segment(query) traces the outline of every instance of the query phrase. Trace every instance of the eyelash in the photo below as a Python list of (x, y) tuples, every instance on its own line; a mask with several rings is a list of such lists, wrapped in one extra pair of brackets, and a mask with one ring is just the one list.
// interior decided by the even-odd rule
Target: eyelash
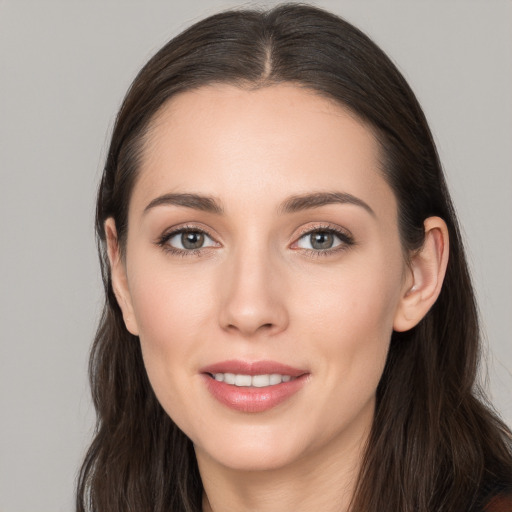
[[(340, 242), (336, 247), (323, 250), (318, 250), (302, 248), (295, 248), (294, 250), (301, 250), (306, 253), (309, 257), (325, 257), (346, 250), (350, 247), (355, 245), (354, 237), (347, 232), (331, 225), (319, 225), (307, 229), (300, 233), (293, 244), (294, 246), (300, 240), (306, 236), (319, 232), (332, 234), (338, 238)], [(183, 226), (170, 232), (164, 234), (155, 242), (159, 246), (166, 252), (180, 257), (197, 256), (212, 247), (203, 247), (189, 250), (176, 248), (168, 244), (170, 239), (180, 234), (188, 232), (198, 233), (204, 235), (214, 241), (216, 240), (206, 231), (195, 226)]]
[(186, 225), (164, 234), (157, 240), (156, 244), (161, 247), (164, 251), (173, 255), (182, 257), (193, 256), (199, 256), (204, 251), (211, 248), (209, 247), (205, 247), (194, 249), (188, 249), (190, 250), (176, 248), (168, 244), (169, 240), (177, 235), (188, 232), (198, 233), (204, 235), (213, 240), (215, 239), (210, 236), (208, 232), (195, 226), (190, 226)]
[(355, 241), (352, 235), (348, 232), (332, 225), (324, 224), (326, 225), (319, 225), (306, 229), (301, 233), (293, 244), (294, 246), (300, 240), (306, 236), (310, 236), (315, 233), (328, 233), (334, 235), (339, 239), (340, 243), (335, 247), (323, 250), (319, 250), (300, 248), (294, 250), (303, 250), (310, 258), (326, 257), (337, 253), (342, 252), (355, 245)]

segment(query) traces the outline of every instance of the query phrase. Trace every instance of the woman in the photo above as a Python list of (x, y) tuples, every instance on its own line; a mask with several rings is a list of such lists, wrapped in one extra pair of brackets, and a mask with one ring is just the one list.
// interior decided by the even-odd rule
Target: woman
[(199, 22), (166, 45), (144, 67), (132, 85), (118, 115), (98, 197), (96, 225), (107, 301), (91, 356), (91, 381), (98, 418), (97, 432), (82, 468), (78, 491), (78, 510), (139, 511), (315, 510), (332, 511), (453, 511), (511, 510), (512, 455), (510, 431), (491, 410), (475, 381), (479, 354), (479, 334), (476, 310), (458, 227), (430, 131), (413, 93), (389, 59), (363, 34), (340, 18), (310, 6), (284, 5), (266, 12), (230, 11)]

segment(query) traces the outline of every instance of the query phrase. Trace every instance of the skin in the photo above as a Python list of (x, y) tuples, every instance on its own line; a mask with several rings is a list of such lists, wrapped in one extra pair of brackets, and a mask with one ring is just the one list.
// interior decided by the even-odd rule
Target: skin
[[(392, 331), (410, 329), (423, 317), (439, 295), (448, 256), (446, 226), (440, 218), (425, 220), (425, 246), (405, 261), (398, 230), (396, 200), (379, 167), (379, 147), (370, 129), (340, 106), (298, 87), (283, 84), (251, 91), (228, 85), (214, 85), (178, 95), (163, 107), (151, 126), (139, 175), (130, 200), (127, 243), (122, 255), (118, 246), (114, 221), (110, 218), (106, 223), (114, 289), (128, 329), (139, 336), (148, 376), (162, 406), (194, 444), (205, 491), (204, 510), (222, 511), (347, 510), (374, 414), (376, 388), (383, 371)], [(218, 402), (208, 391), (199, 369), (209, 364), (232, 359), (277, 361), (308, 372), (307, 381), (295, 395), (268, 411), (257, 413), (235, 411)], [(371, 211), (357, 204), (337, 203), (285, 213), (281, 205), (291, 197), (316, 192), (349, 193), (369, 206)], [(214, 198), (223, 209), (223, 214), (164, 203), (145, 210), (154, 199), (168, 193), (194, 193)], [(179, 245), (180, 235), (159, 245), (163, 235), (182, 227), (207, 232), (206, 245), (197, 251), (168, 252), (169, 244)], [(309, 231), (339, 230), (353, 241), (334, 237), (332, 251), (312, 249)]]

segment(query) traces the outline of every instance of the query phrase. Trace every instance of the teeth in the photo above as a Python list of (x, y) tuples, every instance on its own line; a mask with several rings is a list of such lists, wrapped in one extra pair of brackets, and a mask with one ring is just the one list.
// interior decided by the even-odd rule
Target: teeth
[(238, 386), (251, 386), (252, 382), (252, 377), (249, 375), (241, 375), (239, 374), (235, 376), (235, 385)]
[(270, 385), (274, 385), (279, 384), (282, 380), (282, 376), (278, 374), (271, 374), (269, 378), (270, 384)]
[(224, 382), (226, 382), (228, 384), (234, 385), (235, 383), (236, 378), (235, 374), (229, 373), (225, 373), (224, 376)]
[(256, 375), (252, 377), (252, 386), (257, 387), (262, 387), (269, 386), (270, 384), (270, 375)]
[(284, 382), (288, 382), (293, 378), (289, 375), (273, 374), (266, 374), (250, 376), (250, 375), (227, 373), (217, 373), (212, 375), (215, 380), (240, 387), (263, 387), (276, 385)]

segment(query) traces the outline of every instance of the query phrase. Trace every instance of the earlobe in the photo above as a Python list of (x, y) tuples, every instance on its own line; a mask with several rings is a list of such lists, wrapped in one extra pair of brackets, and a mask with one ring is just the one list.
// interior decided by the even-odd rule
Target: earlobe
[(431, 308), (440, 294), (446, 271), (449, 254), (449, 236), (447, 226), (443, 219), (436, 217), (429, 217), (424, 221), (425, 237), (423, 246), (412, 255), (410, 265), (410, 274), (406, 280), (403, 293), (395, 315), (393, 327), (395, 331), (406, 331), (418, 324)]
[(114, 219), (110, 217), (106, 220), (104, 225), (107, 244), (107, 251), (109, 260), (113, 290), (120, 308), (122, 312), (124, 321), (127, 329), (132, 335), (138, 335), (138, 329), (135, 317), (129, 289), (125, 266), (121, 257), (116, 228)]

